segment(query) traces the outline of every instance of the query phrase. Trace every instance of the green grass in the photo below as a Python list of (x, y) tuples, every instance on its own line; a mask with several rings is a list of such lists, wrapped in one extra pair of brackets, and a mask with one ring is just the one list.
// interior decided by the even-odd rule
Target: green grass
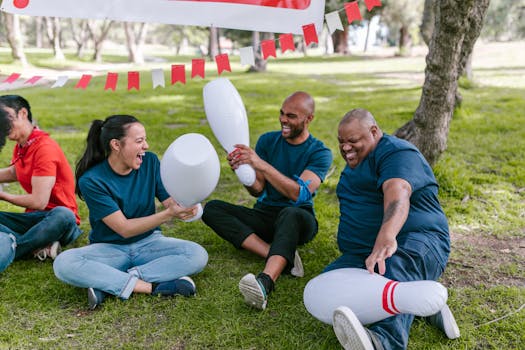
[[(262, 74), (245, 74), (237, 62), (232, 62), (233, 73), (223, 73), (239, 90), (248, 111), (252, 146), (263, 132), (278, 128), (278, 111), (284, 97), (296, 90), (306, 90), (316, 98), (317, 108), (311, 131), (333, 150), (335, 171), (323, 184), (315, 201), (321, 230), (315, 240), (300, 249), (306, 271), (305, 279), (282, 276), (265, 312), (257, 312), (245, 306), (237, 288), (238, 281), (246, 272), (259, 272), (263, 266), (263, 261), (245, 252), (236, 250), (217, 236), (201, 222), (190, 223), (174, 222), (164, 226), (165, 234), (195, 241), (207, 248), (210, 258), (208, 267), (195, 277), (199, 294), (194, 298), (164, 299), (138, 295), (125, 302), (111, 299), (95, 312), (87, 311), (86, 291), (63, 284), (54, 277), (51, 263), (31, 260), (17, 261), (0, 275), (0, 348), (21, 349), (89, 348), (154, 349), (340, 349), (332, 329), (312, 318), (301, 303), (304, 285), (338, 255), (335, 239), (339, 211), (334, 189), (344, 164), (337, 151), (336, 124), (345, 112), (356, 107), (365, 107), (374, 114), (385, 131), (391, 133), (411, 118), (420, 98), (420, 81), (424, 65), (424, 57), (378, 59), (309, 57), (303, 59), (291, 58), (269, 61), (269, 72)], [(523, 118), (525, 87), (498, 87), (467, 83), (462, 91), (464, 102), (452, 120), (447, 150), (434, 168), (441, 186), (440, 197), (452, 229), (462, 239), (493, 239), (499, 242), (518, 242), (525, 232), (525, 131)], [(63, 147), (72, 165), (78, 159), (91, 121), (116, 113), (134, 114), (145, 124), (151, 151), (161, 154), (175, 138), (187, 132), (203, 133), (212, 141), (221, 158), (221, 177), (218, 187), (209, 199), (222, 199), (251, 206), (253, 201), (227, 166), (224, 153), (205, 122), (202, 95), (202, 87), (217, 75), (209, 68), (206, 79), (189, 80), (187, 84), (152, 89), (148, 70), (141, 72), (142, 90), (127, 92), (122, 83), (116, 92), (103, 91), (105, 77), (94, 78), (87, 90), (74, 89), (71, 81), (64, 88), (52, 89), (47, 86), (14, 91), (26, 97), (41, 128), (49, 132)], [(500, 266), (495, 263), (501, 253), (487, 246), (463, 245), (453, 241), (452, 261), (442, 280), (449, 288), (449, 302), (462, 331), (461, 339), (450, 341), (423, 322), (416, 321), (411, 332), (409, 349), (519, 349), (524, 343), (525, 317), (523, 311), (487, 325), (483, 324), (517, 310), (525, 302), (523, 247), (512, 250), (507, 261)], [(88, 228), (86, 205), (80, 201), (83, 234), (76, 246), (86, 245)], [(484, 76), (512, 76), (515, 71), (481, 67)], [(34, 66), (57, 67), (45, 54), (34, 58)], [(0, 166), (8, 165), (13, 144), (9, 143), (1, 153)], [(2, 72), (14, 71), (4, 54), (0, 54)], [(485, 275), (499, 275), (504, 283), (486, 282)], [(19, 186), (11, 184), (5, 190), (21, 193)], [(1, 202), (0, 210), (20, 210)], [(124, 61), (115, 56), (112, 62)], [(68, 56), (72, 64), (80, 64)]]

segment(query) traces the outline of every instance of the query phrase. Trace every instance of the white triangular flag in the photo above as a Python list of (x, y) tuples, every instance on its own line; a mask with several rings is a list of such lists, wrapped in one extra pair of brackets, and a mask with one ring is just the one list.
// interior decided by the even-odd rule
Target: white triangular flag
[(247, 65), (254, 66), (255, 64), (254, 54), (253, 47), (249, 46), (250, 47), (246, 47), (240, 48), (240, 51), (241, 65)]
[(67, 77), (69, 76), (58, 76), (56, 81), (51, 87), (51, 88), (62, 87), (65, 85), (69, 78)]
[(329, 30), (330, 34), (333, 34), (336, 30), (340, 30), (343, 31), (344, 29), (338, 11), (334, 11), (325, 15), (326, 22)]
[(151, 72), (152, 77), (153, 89), (154, 89), (159, 86), (164, 87), (165, 87), (165, 80), (164, 73), (162, 69), (152, 69)]

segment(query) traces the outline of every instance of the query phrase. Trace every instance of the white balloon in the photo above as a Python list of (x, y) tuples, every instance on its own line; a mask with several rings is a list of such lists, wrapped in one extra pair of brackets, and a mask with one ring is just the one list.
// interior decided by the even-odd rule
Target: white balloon
[[(208, 122), (215, 136), (223, 148), (229, 153), (235, 149), (234, 144), (241, 144), (249, 146), (249, 129), (246, 111), (241, 97), (236, 89), (230, 81), (226, 78), (218, 78), (206, 84), (203, 90), (204, 108)], [(245, 186), (252, 186), (256, 178), (254, 169), (249, 164), (242, 164), (235, 172), (239, 179)]]
[(412, 314), (418, 316), (429, 316), (437, 313), (445, 306), (448, 296), (447, 289), (440, 283), (428, 280), (404, 282), (393, 281), (378, 274), (370, 274), (366, 269), (350, 268), (342, 268), (323, 273), (308, 282), (303, 293), (305, 307), (312, 316), (327, 324), (332, 324), (332, 317), (335, 310), (340, 306), (346, 306), (350, 308), (362, 324), (370, 324), (400, 313)]
[(212, 144), (205, 136), (195, 133), (189, 133), (181, 136), (171, 143), (165, 152), (160, 163), (160, 173), (162, 182), (167, 191), (176, 202), (185, 207), (190, 207), (198, 204), (199, 208), (199, 213), (194, 217), (185, 221), (193, 221), (198, 219), (202, 214), (202, 207), (199, 203), (209, 196), (215, 188), (218, 182), (220, 175), (220, 162), (217, 154)]

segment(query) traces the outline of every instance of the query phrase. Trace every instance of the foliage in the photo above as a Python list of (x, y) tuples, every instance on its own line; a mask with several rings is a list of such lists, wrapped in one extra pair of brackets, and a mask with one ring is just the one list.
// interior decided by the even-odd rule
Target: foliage
[[(272, 60), (266, 73), (244, 74), (238, 62), (232, 62), (232, 72), (226, 75), (236, 86), (246, 106), (249, 117), (251, 144), (264, 132), (278, 128), (278, 111), (284, 97), (297, 89), (309, 91), (316, 99), (316, 116), (312, 124), (312, 133), (326, 143), (334, 154), (334, 173), (325, 180), (315, 200), (320, 227), (316, 240), (299, 249), (307, 272), (304, 279), (281, 276), (265, 312), (257, 312), (245, 306), (237, 288), (238, 281), (247, 272), (260, 272), (263, 261), (226, 243), (200, 222), (190, 223), (174, 222), (163, 226), (165, 234), (198, 242), (208, 250), (210, 258), (208, 267), (195, 277), (198, 293), (197, 297), (167, 299), (136, 295), (126, 302), (111, 298), (97, 311), (87, 311), (86, 291), (62, 283), (55, 278), (49, 261), (41, 263), (31, 259), (16, 262), (0, 275), (0, 348), (21, 349), (99, 349), (106, 348), (129, 349), (340, 349), (331, 327), (314, 320), (302, 305), (302, 291), (308, 280), (318, 274), (326, 264), (338, 256), (335, 235), (338, 219), (338, 205), (335, 192), (338, 176), (344, 165), (337, 152), (336, 125), (344, 113), (355, 106), (370, 109), (386, 132), (391, 133), (412, 117), (421, 95), (420, 83), (424, 65), (424, 57), (390, 58), (307, 57)], [(506, 81), (502, 77), (515, 75), (522, 65), (515, 68), (495, 68), (491, 63), (478, 70), (486, 76), (495, 72), (494, 78), (462, 91), (465, 101), (452, 120), (447, 151), (434, 168), (440, 186), (440, 199), (449, 218), (452, 231), (464, 237), (496, 236), (503, 240), (523, 236), (525, 227), (525, 160), (522, 155), (525, 148), (525, 131), (522, 120), (525, 86), (518, 78), (516, 87), (492, 87), (487, 83)], [(140, 91), (127, 91), (123, 85), (114, 92), (103, 92), (105, 77), (94, 78), (87, 90), (73, 89), (70, 84), (58, 90), (45, 86), (10, 92), (22, 94), (31, 102), (35, 118), (63, 147), (72, 165), (78, 158), (91, 120), (116, 113), (132, 113), (145, 123), (151, 151), (161, 154), (176, 137), (188, 132), (202, 133), (212, 141), (221, 159), (221, 176), (217, 189), (210, 197), (250, 205), (253, 201), (229, 169), (223, 152), (205, 121), (201, 88), (217, 74), (210, 70), (205, 78), (154, 90), (145, 83)], [(524, 285), (486, 285), (478, 281), (491, 270), (470, 269), (472, 285), (449, 284), (449, 303), (463, 332), (460, 339), (451, 341), (425, 323), (417, 319), (411, 332), (409, 349), (520, 349), (524, 341), (525, 316), (521, 312), (488, 325), (484, 324), (514, 311), (525, 302)], [(510, 277), (523, 282), (523, 259), (501, 271)], [(85, 203), (80, 202), (83, 234), (76, 245), (85, 245), (89, 228)], [(0, 166), (7, 166), (12, 146), (10, 141), (0, 155)], [(475, 261), (482, 256), (479, 247), (474, 247), (467, 257)], [(457, 270), (450, 264), (444, 278), (449, 281)], [(20, 192), (18, 185), (10, 184), (6, 191)], [(49, 64), (49, 60), (39, 55), (39, 65)], [(0, 210), (20, 210), (1, 203)], [(113, 57), (114, 62), (125, 62), (125, 58)], [(4, 55), (0, 53), (0, 62), (8, 62)]]
[(525, 38), (525, 0), (491, 0), (482, 32), (480, 37), (492, 40), (515, 40)]

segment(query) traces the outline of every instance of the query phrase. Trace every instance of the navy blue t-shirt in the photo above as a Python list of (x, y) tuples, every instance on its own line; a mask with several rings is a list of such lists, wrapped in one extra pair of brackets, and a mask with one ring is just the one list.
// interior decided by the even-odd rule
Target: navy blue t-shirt
[[(314, 173), (323, 181), (327, 173), (332, 162), (332, 153), (322, 142), (311, 135), (302, 143), (297, 145), (293, 145), (287, 142), (281, 135), (281, 131), (274, 131), (263, 134), (259, 139), (256, 145), (255, 150), (259, 157), (267, 162), (284, 175), (292, 179), (296, 177), (300, 177), (304, 170), (309, 170)], [(263, 194), (258, 199), (256, 205), (261, 204), (265, 206), (275, 206), (282, 207), (295, 206), (295, 202), (284, 196), (278, 191), (268, 182), (266, 182)], [(300, 206), (313, 207), (313, 201), (311, 200), (305, 203)]]
[(90, 243), (97, 243), (102, 242), (120, 244), (126, 244), (134, 242), (146, 237), (159, 228), (153, 229), (133, 237), (125, 238), (114, 231), (101, 220), (107, 216), (121, 210), (126, 218), (130, 219), (148, 216), (156, 213), (155, 202), (155, 197), (161, 202), (167, 199), (169, 195), (162, 184), (160, 176), (160, 162), (156, 155), (150, 152), (146, 152), (143, 158), (143, 162), (138, 170), (132, 170), (128, 175), (120, 175), (114, 172), (109, 165), (107, 159), (91, 168), (83, 174), (78, 183), (80, 190), (89, 210), (89, 217), (91, 229), (89, 236)]
[(426, 232), (438, 235), (440, 240), (448, 240), (448, 223), (438, 200), (438, 185), (431, 168), (423, 156), (415, 146), (408, 142), (389, 135), (384, 134), (374, 150), (360, 163), (353, 169), (347, 165), (341, 175), (336, 191), (340, 204), (340, 219), (338, 231), (338, 241), (339, 249), (344, 253), (369, 254), (373, 247), (383, 219), (384, 207), (382, 186), (385, 181), (392, 178), (400, 178), (406, 180), (411, 186), (412, 192), (408, 217), (397, 237), (398, 241), (405, 235), (411, 232)]

